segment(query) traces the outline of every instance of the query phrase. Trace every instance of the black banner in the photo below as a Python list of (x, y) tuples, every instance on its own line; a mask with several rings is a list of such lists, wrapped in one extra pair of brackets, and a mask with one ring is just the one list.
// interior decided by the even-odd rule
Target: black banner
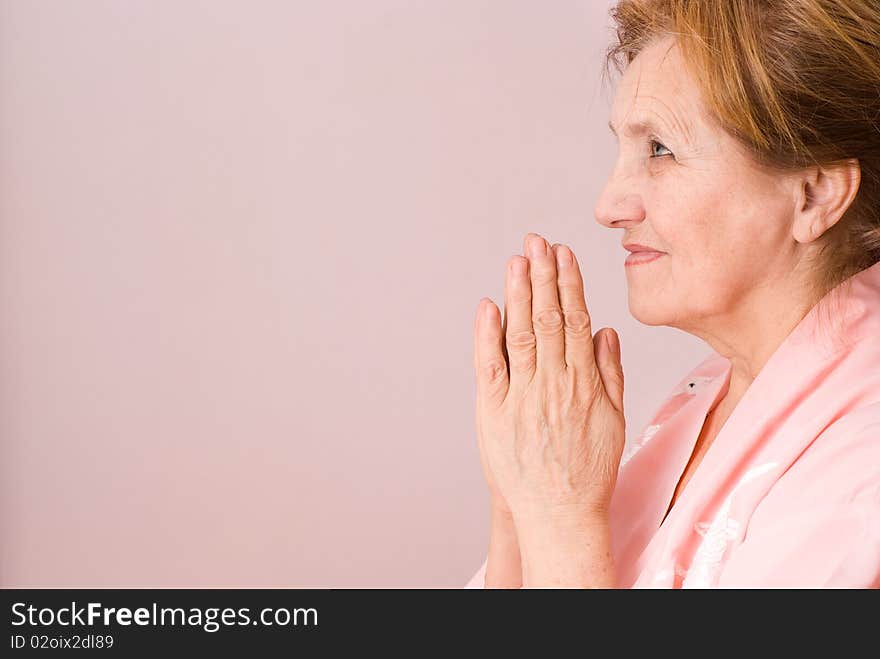
[(562, 650), (574, 643), (585, 650), (610, 643), (631, 650), (634, 644), (644, 644), (646, 651), (665, 649), (707, 633), (723, 640), (727, 650), (752, 637), (797, 639), (821, 629), (830, 630), (836, 614), (849, 630), (875, 630), (879, 599), (876, 591), (637, 591), (406, 589), (6, 589), (2, 591), (7, 633), (4, 656), (41, 652), (129, 656), (173, 652), (219, 652), (239, 654), (271, 650), (350, 654), (352, 646), (365, 650), (402, 650), (411, 656), (432, 655), (441, 647), (469, 657), (472, 642), (486, 643), (497, 650), (531, 640)]

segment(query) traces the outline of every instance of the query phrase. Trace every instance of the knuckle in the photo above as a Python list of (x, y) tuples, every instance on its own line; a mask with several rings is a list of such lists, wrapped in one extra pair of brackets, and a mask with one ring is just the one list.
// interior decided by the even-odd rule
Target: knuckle
[(482, 378), (489, 383), (494, 383), (502, 380), (507, 369), (507, 365), (503, 358), (494, 358), (488, 360), (481, 364), (480, 371)]
[(568, 279), (572, 275), (568, 274), (565, 278), (560, 277), (557, 286), (561, 293), (563, 292), (572, 298), (583, 297), (582, 288), (580, 282), (575, 279)]
[(532, 283), (538, 285), (548, 285), (552, 283), (555, 284), (557, 280), (557, 276), (552, 267), (548, 267), (544, 265), (535, 265), (532, 270)]
[(536, 368), (537, 360), (536, 346), (537, 342), (534, 332), (527, 331), (509, 332), (507, 338), (507, 349), (510, 366), (511, 371), (522, 372), (527, 372)]
[(563, 326), (563, 320), (562, 313), (557, 309), (548, 309), (539, 312), (533, 316), (533, 322), (536, 332), (544, 334), (551, 334), (559, 332)]
[(590, 325), (591, 323), (589, 315), (586, 311), (582, 310), (565, 311), (565, 332), (574, 336), (578, 336), (591, 334), (591, 330)]
[(510, 355), (510, 363), (511, 371), (522, 372), (529, 372), (537, 368), (537, 356), (536, 351), (532, 350), (533, 351), (512, 352)]
[(511, 306), (516, 306), (530, 304), (532, 299), (531, 287), (529, 285), (524, 287), (515, 287), (508, 291), (508, 299)]
[(509, 351), (521, 351), (536, 347), (536, 338), (533, 332), (527, 331), (508, 332), (507, 343)]

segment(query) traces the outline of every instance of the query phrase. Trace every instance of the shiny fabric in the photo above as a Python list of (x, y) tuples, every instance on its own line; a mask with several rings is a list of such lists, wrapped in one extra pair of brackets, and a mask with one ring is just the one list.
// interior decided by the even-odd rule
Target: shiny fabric
[[(880, 267), (879, 263), (852, 276), (847, 289), (840, 285), (812, 308), (770, 357), (725, 422), (664, 521), (663, 516), (689, 460), (707, 413), (728, 389), (731, 363), (714, 351), (681, 379), (637, 438), (624, 451), (610, 512), (613, 552), (619, 588), (772, 587), (880, 588)], [(464, 588), (483, 588), (485, 561)]]

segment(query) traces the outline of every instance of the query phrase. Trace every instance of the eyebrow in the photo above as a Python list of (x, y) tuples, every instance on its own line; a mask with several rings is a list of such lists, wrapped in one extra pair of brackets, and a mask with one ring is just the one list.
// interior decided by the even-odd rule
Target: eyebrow
[[(654, 123), (649, 120), (644, 120), (631, 123), (625, 126), (625, 134), (632, 136), (640, 136), (649, 133), (655, 133), (659, 132), (659, 128)], [(616, 137), (618, 134), (610, 120), (607, 125)]]

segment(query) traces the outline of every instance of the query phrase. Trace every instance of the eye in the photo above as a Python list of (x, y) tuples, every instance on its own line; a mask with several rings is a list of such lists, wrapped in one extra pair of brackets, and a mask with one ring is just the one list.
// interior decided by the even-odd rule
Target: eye
[[(661, 143), (655, 139), (649, 139), (649, 144), (651, 147), (651, 154), (652, 152), (651, 158), (656, 158), (663, 157), (669, 155), (674, 155), (671, 151)], [(659, 148), (664, 149), (669, 152), (666, 154), (655, 155), (653, 149), (655, 145), (661, 147)]]

